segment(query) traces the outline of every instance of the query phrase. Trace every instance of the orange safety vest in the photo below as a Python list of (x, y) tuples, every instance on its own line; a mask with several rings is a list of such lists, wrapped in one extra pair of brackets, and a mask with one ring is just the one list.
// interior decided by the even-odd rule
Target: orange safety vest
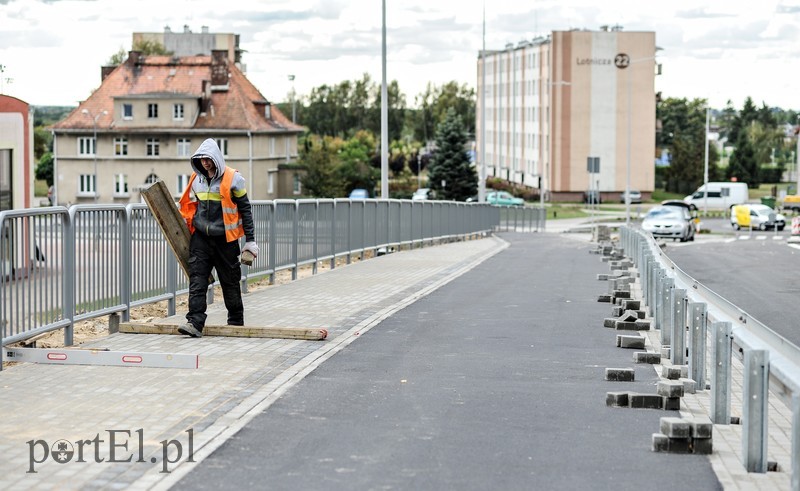
[[(231, 186), (236, 170), (226, 166), (221, 182), (220, 191), (222, 209), (222, 213), (226, 238), (227, 242), (232, 242), (244, 236), (244, 231), (242, 223), (240, 219), (237, 206), (233, 202), (231, 196)], [(191, 200), (190, 195), (193, 182), (197, 175), (194, 171), (190, 177), (189, 182), (180, 200), (180, 212), (186, 223), (189, 229), (190, 233), (194, 233), (195, 229), (192, 222), (196, 211), (198, 207), (198, 202)]]

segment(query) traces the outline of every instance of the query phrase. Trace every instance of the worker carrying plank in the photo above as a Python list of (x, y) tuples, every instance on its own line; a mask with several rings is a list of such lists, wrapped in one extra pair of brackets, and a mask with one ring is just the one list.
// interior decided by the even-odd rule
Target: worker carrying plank
[[(253, 215), (246, 190), (244, 177), (236, 170), (226, 166), (222, 153), (214, 139), (205, 139), (190, 159), (193, 172), (180, 200), (180, 212), (186, 223), (191, 234), (189, 246), (189, 309), (186, 316), (187, 322), (178, 327), (178, 332), (194, 337), (201, 337), (206, 320), (207, 301), (206, 294), (212, 269), (216, 269), (228, 315), (227, 325), (244, 326), (244, 308), (240, 289), (241, 269), (239, 258), (241, 252), (245, 251), (256, 257), (260, 251), (255, 240)], [(240, 252), (239, 239), (245, 236), (245, 245)]]

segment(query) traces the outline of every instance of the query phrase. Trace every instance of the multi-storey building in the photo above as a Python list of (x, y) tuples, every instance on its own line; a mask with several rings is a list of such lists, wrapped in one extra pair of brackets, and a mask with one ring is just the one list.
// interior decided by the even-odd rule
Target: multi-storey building
[[(640, 190), (646, 199), (654, 189), (656, 49), (654, 32), (623, 32), (620, 27), (604, 28), (599, 31), (576, 30), (552, 32), (550, 36), (507, 46), (503, 50), (487, 51), (478, 58), (478, 104), (476, 114), (476, 129), (478, 166), (482, 168), (481, 156), (485, 154), (486, 174), (537, 188), (553, 201), (579, 201), (589, 189), (599, 190), (603, 200), (619, 200), (620, 193), (627, 188)], [(599, 157), (599, 172), (588, 173), (588, 157)], [(486, 127), (483, 132), (484, 110)]]
[(0, 211), (15, 209), (29, 208), (35, 206), (34, 199), (33, 133), (33, 111), (27, 103), (16, 98), (0, 94)]
[(146, 56), (131, 50), (126, 61), (117, 67), (103, 67), (101, 86), (64, 119), (53, 126), (55, 198), (56, 204), (93, 203), (124, 203), (141, 201), (140, 191), (158, 180), (164, 180), (177, 199), (182, 192), (191, 173), (189, 157), (205, 138), (216, 138), (228, 165), (240, 171), (246, 177), (250, 199), (290, 198), (300, 195), (302, 169), (296, 164), (298, 135), (305, 129), (291, 122), (259, 92), (238, 67), (229, 49), (212, 49), (210, 55), (180, 56)]

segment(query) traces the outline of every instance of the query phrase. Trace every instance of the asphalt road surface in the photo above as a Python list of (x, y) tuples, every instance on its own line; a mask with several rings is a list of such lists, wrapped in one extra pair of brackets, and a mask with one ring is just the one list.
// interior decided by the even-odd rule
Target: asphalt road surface
[[(659, 418), (677, 414), (661, 410), (610, 408), (605, 405), (607, 391), (655, 392), (657, 376), (652, 366), (632, 364), (632, 351), (615, 347), (616, 332), (602, 327), (602, 319), (611, 315), (609, 304), (596, 302), (607, 287), (595, 275), (610, 271), (587, 242), (552, 234), (499, 234), (511, 242), (509, 248), (379, 324), (322, 365), (220, 447), (179, 482), (174, 489), (215, 489), (346, 490), (375, 489), (440, 490), (444, 489), (561, 490), (721, 489), (706, 457), (651, 452), (651, 435), (659, 431)], [(634, 367), (637, 382), (605, 382), (605, 367)]]
[(787, 244), (786, 240), (773, 240), (773, 231), (755, 233), (747, 240), (738, 239), (734, 240), (712, 239), (703, 238), (687, 246), (673, 247), (667, 242), (666, 253), (681, 269), (712, 290), (785, 337), (794, 344), (800, 346), (800, 329), (798, 325), (798, 295), (800, 291), (800, 250)]

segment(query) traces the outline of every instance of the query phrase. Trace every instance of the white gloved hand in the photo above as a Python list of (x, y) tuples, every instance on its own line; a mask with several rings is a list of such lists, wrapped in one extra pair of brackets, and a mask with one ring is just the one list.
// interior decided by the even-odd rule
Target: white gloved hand
[(242, 250), (244, 251), (248, 251), (255, 257), (257, 257), (259, 253), (259, 248), (256, 242), (246, 242)]

